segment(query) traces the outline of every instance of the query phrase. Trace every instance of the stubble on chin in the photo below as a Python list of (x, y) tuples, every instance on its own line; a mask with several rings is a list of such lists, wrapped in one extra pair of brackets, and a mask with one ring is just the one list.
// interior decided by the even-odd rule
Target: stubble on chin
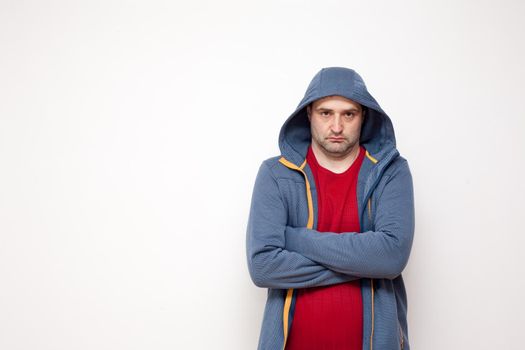
[(333, 143), (327, 140), (323, 140), (323, 142), (318, 143), (325, 153), (333, 157), (339, 158), (347, 155), (351, 152), (355, 145), (350, 143), (346, 139), (344, 142), (338, 143)]

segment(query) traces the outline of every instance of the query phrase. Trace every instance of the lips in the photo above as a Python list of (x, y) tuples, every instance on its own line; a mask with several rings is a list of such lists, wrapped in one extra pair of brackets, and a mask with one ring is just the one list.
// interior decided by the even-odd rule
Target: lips
[(331, 141), (338, 141), (338, 142), (346, 140), (343, 138), (338, 138), (332, 137), (328, 139)]

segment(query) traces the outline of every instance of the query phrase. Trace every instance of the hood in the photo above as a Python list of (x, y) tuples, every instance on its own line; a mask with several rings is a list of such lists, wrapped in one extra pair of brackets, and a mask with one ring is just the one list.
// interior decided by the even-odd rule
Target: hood
[(280, 130), (279, 139), (279, 146), (282, 156), (297, 165), (301, 164), (306, 157), (307, 150), (311, 142), (310, 122), (307, 117), (306, 107), (313, 101), (329, 96), (338, 95), (352, 100), (368, 108), (367, 115), (361, 129), (360, 142), (374, 158), (380, 160), (390, 151), (396, 147), (395, 135), (391, 120), (368, 91), (363, 80), (359, 74), (351, 69), (339, 67), (324, 68), (316, 74), (310, 83), (303, 98), (296, 109), (287, 119)]

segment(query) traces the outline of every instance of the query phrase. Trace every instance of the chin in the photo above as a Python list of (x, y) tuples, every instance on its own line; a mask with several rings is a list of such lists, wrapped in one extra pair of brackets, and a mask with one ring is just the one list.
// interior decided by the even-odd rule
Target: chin
[(344, 154), (348, 152), (349, 149), (350, 148), (345, 145), (346, 146), (336, 147), (331, 146), (323, 147), (328, 153), (335, 154)]

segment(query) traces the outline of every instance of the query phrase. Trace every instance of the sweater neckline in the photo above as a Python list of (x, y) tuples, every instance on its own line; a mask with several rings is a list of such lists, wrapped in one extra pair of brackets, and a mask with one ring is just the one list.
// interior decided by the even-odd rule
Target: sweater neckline
[(365, 151), (364, 147), (360, 145), (358, 154), (356, 158), (353, 162), (344, 172), (340, 173), (336, 173), (320, 165), (313, 151), (311, 143), (308, 148), (307, 154), (307, 158), (309, 162), (313, 162), (315, 167), (320, 171), (331, 176), (337, 177), (346, 175), (354, 170), (360, 162), (360, 158), (363, 158)]

